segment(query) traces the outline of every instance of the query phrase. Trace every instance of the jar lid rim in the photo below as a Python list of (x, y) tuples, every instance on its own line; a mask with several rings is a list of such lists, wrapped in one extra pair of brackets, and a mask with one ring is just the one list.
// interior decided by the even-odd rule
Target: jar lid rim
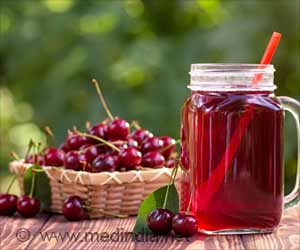
[(274, 73), (275, 69), (273, 64), (250, 64), (230, 63), (194, 63), (196, 64), (191, 64), (191, 72), (189, 73), (200, 71), (208, 71), (223, 72), (227, 70), (235, 71), (235, 70), (239, 71), (243, 70), (252, 71), (270, 71)]

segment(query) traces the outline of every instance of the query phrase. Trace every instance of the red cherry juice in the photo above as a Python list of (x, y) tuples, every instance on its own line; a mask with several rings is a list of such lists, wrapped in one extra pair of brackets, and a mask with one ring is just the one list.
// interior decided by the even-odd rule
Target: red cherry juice
[[(283, 126), (284, 114), (280, 104), (271, 92), (199, 92), (194, 91), (184, 104), (182, 111), (181, 146), (181, 162), (186, 171), (182, 176), (181, 191), (181, 209), (186, 210), (192, 192), (191, 210), (198, 217), (198, 226), (200, 230), (213, 231), (236, 229), (272, 229), (278, 225), (281, 217), (283, 200)], [(231, 142), (231, 138), (238, 127), (241, 118), (246, 117), (249, 113), (249, 122), (242, 133), (237, 130), (240, 135), (240, 139), (234, 152), (225, 152)], [(214, 172), (221, 162), (226, 168), (218, 172)], [(212, 177), (217, 174), (221, 175), (219, 185)], [(226, 158), (227, 153), (232, 153), (232, 159)]]

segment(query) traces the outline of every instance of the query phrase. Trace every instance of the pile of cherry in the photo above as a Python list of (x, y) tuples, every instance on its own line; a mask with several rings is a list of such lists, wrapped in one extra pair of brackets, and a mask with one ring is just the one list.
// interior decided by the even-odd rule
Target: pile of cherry
[(88, 128), (86, 132), (82, 133), (75, 129), (69, 132), (66, 140), (59, 148), (49, 147), (38, 154), (31, 154), (25, 160), (26, 163), (36, 163), (42, 166), (64, 166), (65, 169), (69, 169), (77, 171), (85, 171), (95, 173), (106, 171), (120, 171), (137, 170), (141, 166), (151, 168), (160, 168), (164, 166), (170, 167), (174, 167), (175, 161), (171, 157), (176, 149), (175, 140), (168, 136), (154, 137), (150, 131), (139, 127), (130, 133), (130, 124), (125, 120), (114, 117), (112, 121), (105, 121)]
[[(76, 129), (69, 130), (66, 140), (60, 147), (48, 147), (39, 152), (39, 148), (35, 143), (36, 153), (25, 156), (25, 163), (37, 164), (43, 166), (63, 167), (67, 169), (78, 171), (84, 171), (92, 173), (120, 171), (138, 170), (142, 168), (161, 168), (164, 166), (171, 168), (175, 167), (176, 149), (176, 142), (173, 138), (166, 136), (154, 137), (150, 131), (139, 127), (136, 121), (130, 124), (125, 120), (112, 116), (103, 97), (97, 81), (93, 80), (98, 94), (103, 106), (109, 117), (102, 122), (92, 126), (87, 126), (87, 131), (82, 133)], [(147, 218), (147, 224), (151, 231), (156, 234), (167, 234), (173, 230), (176, 234), (184, 236), (191, 236), (197, 232), (197, 221), (195, 217), (185, 213), (181, 213), (174, 215), (170, 210), (163, 208), (157, 208), (150, 212)], [(35, 186), (34, 181), (32, 181), (30, 194), (18, 197), (9, 193), (13, 180), (9, 186), (7, 192), (0, 194), (0, 215), (6, 215), (10, 216), (17, 212), (24, 218), (28, 218), (36, 216), (40, 211), (41, 206), (39, 199), (33, 197)], [(64, 202), (62, 208), (62, 212), (65, 218), (71, 221), (76, 221), (88, 218), (86, 211), (90, 209), (79, 196), (70, 196)], [(108, 211), (102, 211), (102, 212), (115, 217), (123, 217), (125, 216), (112, 214)], [(48, 134), (52, 135), (52, 131), (48, 128)], [(135, 127), (133, 131), (129, 131), (131, 127)]]
[[(44, 166), (63, 166), (67, 169), (71, 169), (77, 171), (85, 171), (95, 173), (106, 171), (119, 171), (138, 170), (141, 166), (149, 168), (174, 167), (175, 163), (172, 156), (176, 148), (176, 143), (174, 139), (168, 136), (154, 137), (150, 131), (140, 127), (136, 121), (130, 124), (125, 120), (113, 116), (108, 108), (98, 83), (94, 78), (93, 83), (96, 89), (102, 105), (108, 116), (104, 121), (93, 126), (87, 126), (87, 130), (84, 134), (75, 129), (69, 130), (66, 140), (59, 148), (51, 147), (47, 148), (42, 152), (38, 154), (30, 155), (25, 159), (25, 163), (35, 163)], [(131, 125), (135, 130), (131, 132), (130, 129)]]

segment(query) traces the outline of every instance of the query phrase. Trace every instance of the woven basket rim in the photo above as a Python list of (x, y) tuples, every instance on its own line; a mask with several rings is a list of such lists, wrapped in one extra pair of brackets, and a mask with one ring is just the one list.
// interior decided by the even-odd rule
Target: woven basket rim
[[(83, 171), (78, 171), (66, 169), (60, 167), (42, 166), (46, 173), (49, 179), (66, 183), (76, 183), (84, 185), (94, 185), (99, 186), (107, 184), (113, 184), (138, 183), (160, 181), (170, 178), (173, 168), (164, 167), (157, 169), (153, 169), (131, 170), (124, 172), (115, 171), (113, 172), (109, 172), (91, 173)], [(33, 164), (24, 163), (24, 160), (16, 160), (9, 163), (10, 171), (16, 174), (23, 174), (27, 169), (33, 165)], [(180, 174), (177, 173), (176, 180), (179, 178)], [(180, 171), (180, 168), (177, 170)]]

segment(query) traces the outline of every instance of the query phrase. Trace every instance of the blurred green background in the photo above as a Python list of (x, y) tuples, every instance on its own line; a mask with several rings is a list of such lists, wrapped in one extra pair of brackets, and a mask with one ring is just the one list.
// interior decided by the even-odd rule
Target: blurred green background
[[(29, 138), (45, 141), (43, 127), (48, 124), (55, 133), (57, 142), (63, 141), (67, 129), (73, 126), (84, 128), (86, 119), (94, 123), (102, 120), (105, 115), (90, 80), (95, 77), (100, 81), (104, 94), (113, 114), (129, 120), (136, 119), (145, 127), (159, 135), (166, 134), (179, 138), (180, 109), (183, 102), (188, 95), (189, 69), (191, 63), (219, 62), (230, 63), (258, 63), (270, 36), (274, 30), (283, 33), (283, 38), (273, 62), (276, 68), (277, 95), (285, 95), (300, 99), (299, 29), (300, 15), (300, 0), (263, 0), (231, 1), (209, 0), (202, 1), (166, 0), (97, 1), (59, 0), (32, 1), (28, 0), (1, 0), (0, 17), (0, 82), (0, 102), (1, 136), (0, 169), (2, 191), (9, 180), (7, 164), (10, 160), (9, 152), (14, 150), (20, 155), (24, 155)], [(290, 115), (287, 115), (286, 132), (286, 182), (286, 191), (291, 189), (296, 171), (296, 153), (297, 147), (295, 127)]]

